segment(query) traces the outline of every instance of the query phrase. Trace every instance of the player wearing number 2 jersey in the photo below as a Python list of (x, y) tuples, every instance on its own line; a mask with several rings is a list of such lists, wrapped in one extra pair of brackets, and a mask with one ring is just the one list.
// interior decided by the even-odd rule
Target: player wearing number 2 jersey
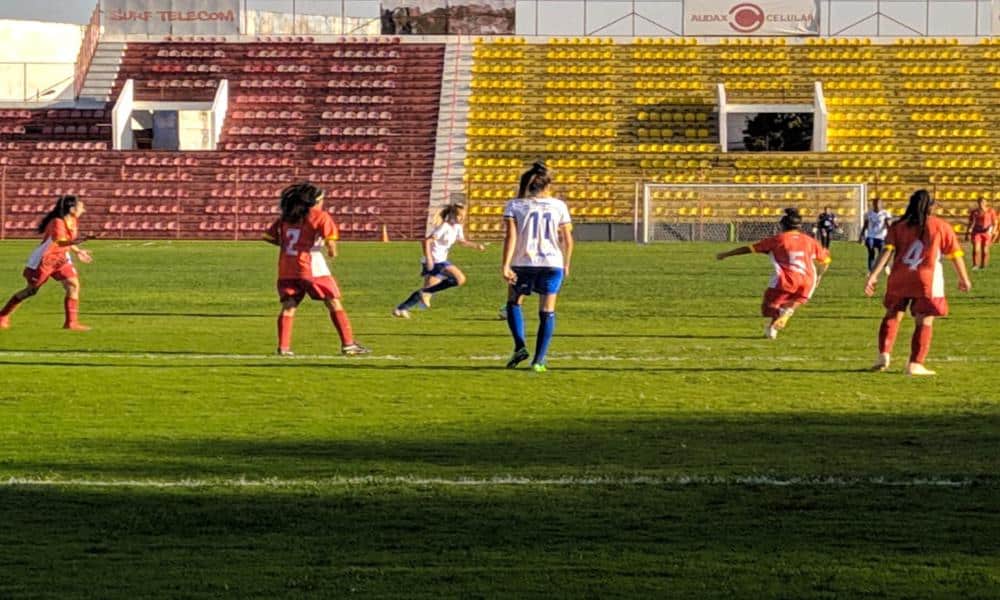
[(514, 352), (506, 366), (511, 369), (528, 358), (521, 305), (525, 296), (537, 291), (540, 296), (539, 325), (532, 367), (535, 372), (544, 372), (546, 368), (546, 355), (554, 331), (556, 302), (564, 277), (569, 275), (573, 244), (571, 219), (565, 202), (550, 196), (551, 173), (542, 162), (537, 162), (521, 176), (518, 198), (507, 202), (503, 214), (506, 230), (503, 249), (502, 276), (508, 284), (507, 320), (514, 342)]
[(277, 286), (282, 307), (278, 320), (278, 354), (291, 355), (291, 344), (294, 316), (298, 306), (307, 294), (313, 299), (323, 301), (329, 310), (330, 317), (340, 337), (343, 353), (349, 355), (364, 354), (370, 351), (354, 341), (350, 322), (341, 302), (339, 289), (321, 252), (323, 244), (330, 258), (336, 257), (337, 227), (330, 215), (322, 210), (323, 192), (309, 182), (290, 186), (283, 191), (280, 204), (281, 216), (264, 234), (265, 241), (280, 247)]
[(886, 312), (879, 329), (879, 357), (872, 369), (881, 371), (888, 368), (892, 349), (902, 319), (908, 307), (917, 322), (911, 341), (911, 352), (906, 371), (907, 375), (934, 375), (923, 364), (931, 345), (933, 317), (948, 315), (941, 261), (942, 257), (951, 259), (959, 276), (958, 288), (967, 292), (971, 287), (957, 237), (949, 224), (930, 213), (934, 202), (927, 190), (919, 190), (912, 195), (904, 216), (890, 227), (883, 252), (866, 282), (865, 293), (871, 297), (875, 292), (879, 274), (892, 257), (893, 263), (884, 300)]

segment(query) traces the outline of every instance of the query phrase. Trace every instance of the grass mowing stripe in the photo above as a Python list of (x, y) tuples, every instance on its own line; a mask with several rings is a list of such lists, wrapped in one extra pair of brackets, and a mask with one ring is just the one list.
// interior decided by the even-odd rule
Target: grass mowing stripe
[(285, 479), (273, 478), (253, 479), (239, 478), (223, 479), (131, 480), (52, 479), (24, 477), (12, 477), (0, 480), (0, 487), (26, 487), (49, 486), (85, 487), (166, 488), (290, 488), (303, 487), (318, 488), (352, 486), (378, 486), (496, 487), (507, 486), (544, 487), (580, 487), (603, 486), (615, 487), (660, 486), (666, 487), (700, 485), (755, 487), (853, 487), (862, 486), (959, 488), (975, 485), (994, 485), (998, 482), (976, 479), (959, 479), (940, 477), (903, 479), (884, 477), (869, 477), (865, 478), (820, 476), (774, 477), (759, 475), (723, 477), (719, 476), (687, 475), (664, 477), (639, 476), (633, 477), (574, 477), (537, 478), (508, 475), (483, 478), (449, 478), (406, 476), (366, 476), (313, 479)]

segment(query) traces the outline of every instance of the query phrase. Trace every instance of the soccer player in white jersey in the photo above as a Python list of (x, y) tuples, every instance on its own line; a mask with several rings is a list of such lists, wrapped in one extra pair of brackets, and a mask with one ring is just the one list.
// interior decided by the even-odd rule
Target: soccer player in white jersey
[(885, 241), (892, 217), (890, 211), (880, 208), (880, 202), (877, 198), (872, 200), (871, 208), (866, 212), (859, 241), (866, 245), (868, 256), (868, 271), (871, 272), (879, 255), (885, 246)]
[(485, 252), (485, 245), (467, 240), (464, 235), (463, 223), (465, 218), (465, 206), (456, 202), (447, 206), (441, 210), (435, 221), (435, 228), (423, 241), (423, 253), (421, 274), (424, 278), (424, 284), (422, 288), (415, 291), (393, 310), (393, 315), (402, 318), (410, 318), (410, 310), (419, 304), (429, 307), (431, 295), (449, 288), (464, 285), (467, 279), (459, 268), (448, 261), (449, 251), (456, 243)]
[(572, 225), (568, 209), (563, 201), (551, 196), (552, 175), (543, 163), (537, 162), (521, 176), (518, 197), (506, 203), (503, 214), (505, 233), (501, 271), (503, 278), (508, 284), (507, 320), (514, 342), (514, 352), (506, 367), (513, 368), (530, 356), (526, 347), (524, 318), (521, 307), (525, 296), (535, 292), (540, 295), (539, 315), (540, 319), (532, 367), (535, 372), (544, 372), (546, 368), (546, 356), (554, 330), (556, 301), (564, 278), (569, 276), (573, 248)]

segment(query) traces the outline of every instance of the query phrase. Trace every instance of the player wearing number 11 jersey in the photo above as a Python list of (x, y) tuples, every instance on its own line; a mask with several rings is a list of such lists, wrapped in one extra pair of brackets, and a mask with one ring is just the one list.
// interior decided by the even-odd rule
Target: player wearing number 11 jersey
[(865, 293), (869, 296), (874, 295), (879, 274), (892, 257), (893, 263), (884, 300), (886, 312), (879, 329), (879, 357), (872, 370), (882, 371), (888, 368), (891, 353), (901, 320), (909, 308), (916, 321), (906, 373), (910, 375), (935, 375), (933, 371), (926, 369), (923, 363), (928, 353), (932, 337), (932, 325), (934, 317), (948, 315), (948, 306), (945, 296), (942, 257), (952, 260), (959, 277), (958, 288), (967, 292), (971, 287), (958, 238), (949, 224), (931, 214), (934, 202), (927, 190), (919, 190), (912, 195), (904, 216), (890, 227), (883, 252), (866, 282)]
[(571, 219), (565, 203), (549, 194), (552, 175), (543, 163), (537, 162), (521, 176), (518, 198), (508, 202), (504, 209), (505, 234), (501, 272), (508, 285), (507, 320), (514, 342), (514, 352), (506, 366), (511, 369), (528, 358), (521, 305), (525, 296), (535, 292), (540, 295), (539, 325), (532, 367), (535, 372), (544, 372), (546, 368), (546, 355), (554, 331), (556, 302), (564, 277), (569, 275), (573, 244)]
[(771, 258), (774, 268), (774, 274), (764, 295), (761, 309), (762, 315), (770, 319), (765, 326), (765, 337), (775, 339), (777, 332), (785, 326), (797, 307), (809, 301), (819, 281), (813, 262), (822, 262), (825, 271), (831, 261), (828, 250), (815, 239), (801, 231), (802, 217), (797, 209), (788, 207), (780, 221), (781, 233), (748, 246), (740, 247), (717, 255), (718, 261), (733, 256), (754, 253), (767, 253)]
[(283, 191), (280, 203), (281, 215), (263, 235), (265, 241), (280, 247), (277, 286), (282, 308), (278, 321), (278, 355), (292, 355), (291, 346), (293, 323), (296, 309), (307, 294), (313, 299), (323, 301), (329, 311), (331, 320), (340, 335), (343, 353), (349, 355), (363, 354), (371, 351), (354, 341), (351, 325), (340, 299), (341, 295), (336, 281), (332, 276), (321, 251), (325, 245), (329, 257), (336, 257), (336, 244), (338, 229), (331, 216), (322, 210), (323, 194), (319, 188), (307, 182), (290, 186)]

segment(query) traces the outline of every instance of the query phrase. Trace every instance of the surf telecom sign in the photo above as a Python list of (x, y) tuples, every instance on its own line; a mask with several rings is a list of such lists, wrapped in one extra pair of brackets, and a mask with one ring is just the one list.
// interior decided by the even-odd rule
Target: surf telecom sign
[(239, 33), (240, 19), (240, 0), (102, 0), (102, 20), (105, 32), (110, 34), (193, 35), (235, 35)]
[(819, 2), (815, 0), (763, 0), (750, 2), (738, 0), (698, 0), (698, 2), (684, 2), (684, 36), (798, 36), (819, 35)]

